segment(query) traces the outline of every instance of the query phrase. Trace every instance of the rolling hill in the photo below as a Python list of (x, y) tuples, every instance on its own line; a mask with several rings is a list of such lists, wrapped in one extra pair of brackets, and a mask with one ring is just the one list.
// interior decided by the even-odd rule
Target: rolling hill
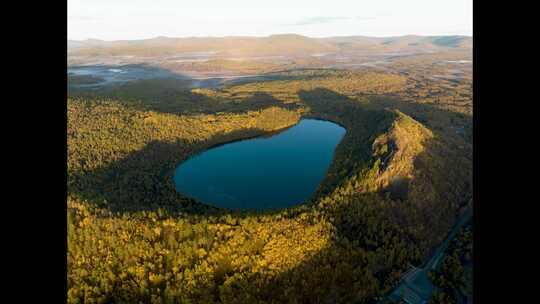
[(107, 41), (91, 39), (82, 41), (68, 40), (68, 49), (71, 54), (91, 56), (121, 55), (144, 56), (158, 56), (173, 55), (179, 53), (193, 53), (200, 52), (231, 56), (293, 56), (317, 54), (362, 51), (398, 52), (439, 51), (458, 49), (470, 49), (472, 45), (472, 37), (462, 36), (422, 36), (378, 37), (351, 36), (347, 37), (312, 38), (294, 34), (281, 34), (264, 37), (199, 37), (179, 38), (161, 37), (139, 40), (129, 40)]
[[(69, 97), (67, 102), (68, 120), (68, 302), (143, 303), (371, 303), (390, 292), (411, 264), (419, 265), (442, 240), (462, 210), (469, 205), (472, 192), (472, 139), (454, 132), (459, 125), (470, 131), (472, 117), (437, 105), (434, 100), (446, 100), (441, 83), (423, 83), (427, 95), (417, 95), (424, 90), (414, 79), (395, 74), (316, 70), (293, 72), (294, 77), (235, 85), (220, 89), (174, 91), (144, 82)], [(220, 143), (263, 135), (296, 123), (301, 118), (316, 118), (337, 122), (348, 130), (338, 147), (328, 174), (313, 198), (298, 206), (273, 212), (255, 213), (213, 208), (175, 192), (172, 173), (179, 162)], [(447, 89), (446, 95), (469, 90), (471, 86)], [(445, 270), (440, 276), (449, 276), (451, 272)]]

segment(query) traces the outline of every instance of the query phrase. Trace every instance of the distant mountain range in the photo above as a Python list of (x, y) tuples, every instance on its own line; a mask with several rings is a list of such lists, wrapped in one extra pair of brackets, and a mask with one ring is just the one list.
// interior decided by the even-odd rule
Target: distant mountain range
[(457, 49), (472, 49), (472, 37), (466, 36), (417, 36), (413, 35), (394, 37), (372, 37), (358, 36), (314, 38), (293, 34), (281, 34), (264, 37), (242, 37), (238, 36), (226, 37), (201, 37), (179, 38), (161, 37), (139, 40), (129, 40), (107, 41), (92, 39), (80, 41), (68, 40), (68, 52), (73, 55), (100, 56), (114, 55), (133, 56), (155, 56), (174, 55), (180, 53), (212, 53), (230, 56), (249, 56), (300, 55), (366, 51), (391, 52), (443, 51)]

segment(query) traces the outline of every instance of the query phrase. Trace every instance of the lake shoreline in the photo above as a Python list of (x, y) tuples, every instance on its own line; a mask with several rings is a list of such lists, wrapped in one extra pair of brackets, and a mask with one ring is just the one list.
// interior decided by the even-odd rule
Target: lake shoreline
[[(209, 206), (226, 209), (257, 212), (283, 209), (302, 205), (312, 200), (321, 182), (326, 179), (329, 168), (333, 165), (335, 150), (346, 134), (346, 128), (329, 120), (310, 117), (306, 115), (293, 124), (268, 132), (207, 146), (178, 163), (175, 169), (170, 171), (177, 193)], [(267, 185), (276, 185), (276, 189), (269, 189)], [(237, 144), (250, 140), (248, 144)]]

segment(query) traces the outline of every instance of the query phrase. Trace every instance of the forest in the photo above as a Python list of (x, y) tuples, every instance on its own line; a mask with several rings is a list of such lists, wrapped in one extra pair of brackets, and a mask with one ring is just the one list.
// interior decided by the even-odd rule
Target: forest
[[(472, 94), (470, 85), (451, 86), (441, 81), (426, 81), (402, 74), (371, 71), (301, 70), (281, 74), (273, 80), (242, 83), (214, 89), (186, 89), (146, 80), (94, 91), (70, 90), (68, 100), (68, 191), (67, 208), (68, 250), (68, 303), (373, 303), (390, 292), (408, 266), (421, 264), (442, 240), (460, 213), (472, 203)], [(293, 125), (304, 117), (325, 119), (345, 126), (347, 133), (337, 148), (329, 171), (313, 198), (298, 206), (277, 211), (257, 212), (219, 209), (185, 197), (175, 191), (173, 180), (174, 168), (190, 156), (222, 143), (269, 134)], [(435, 281), (440, 290), (433, 300), (437, 303), (455, 296), (450, 290), (456, 287), (455, 259), (465, 260), (467, 244), (452, 247)]]
[(463, 227), (457, 236), (451, 243), (447, 250), (447, 254), (442, 263), (439, 269), (432, 273), (432, 280), (439, 290), (432, 296), (431, 303), (463, 303), (467, 299), (472, 297), (473, 291), (473, 227), (471, 222), (467, 226)]

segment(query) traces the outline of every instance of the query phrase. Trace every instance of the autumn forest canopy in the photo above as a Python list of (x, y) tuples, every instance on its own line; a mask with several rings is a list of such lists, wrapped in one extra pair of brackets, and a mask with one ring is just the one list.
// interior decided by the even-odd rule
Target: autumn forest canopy
[[(71, 77), (68, 89), (68, 303), (374, 303), (392, 291), (410, 265), (420, 266), (444, 239), (459, 216), (472, 205), (472, 77), (467, 69), (459, 79), (436, 77), (449, 69), (454, 52), (443, 60), (431, 53), (400, 58), (384, 69), (298, 68), (279, 71), (269, 63), (245, 64), (249, 72), (273, 73), (263, 80), (251, 79), (217, 86), (187, 87), (172, 79), (142, 79), (99, 87), (92, 77)], [(190, 157), (217, 145), (237, 140), (269, 135), (297, 124), (303, 117), (327, 120), (344, 127), (347, 131), (336, 148), (328, 171), (312, 197), (298, 206), (276, 210), (255, 212), (217, 208), (184, 196), (175, 190), (173, 178), (175, 168)], [(473, 293), (468, 284), (472, 227), (467, 227), (449, 248), (449, 257), (434, 277), (441, 303), (457, 303), (457, 288), (460, 294)], [(197, 64), (197, 68), (215, 69), (210, 65), (242, 70), (238, 64), (220, 60)], [(338, 48), (339, 40), (317, 41), (317, 48)], [(437, 44), (462, 43), (449, 41), (428, 41)], [(131, 46), (118, 45), (114, 52)]]

